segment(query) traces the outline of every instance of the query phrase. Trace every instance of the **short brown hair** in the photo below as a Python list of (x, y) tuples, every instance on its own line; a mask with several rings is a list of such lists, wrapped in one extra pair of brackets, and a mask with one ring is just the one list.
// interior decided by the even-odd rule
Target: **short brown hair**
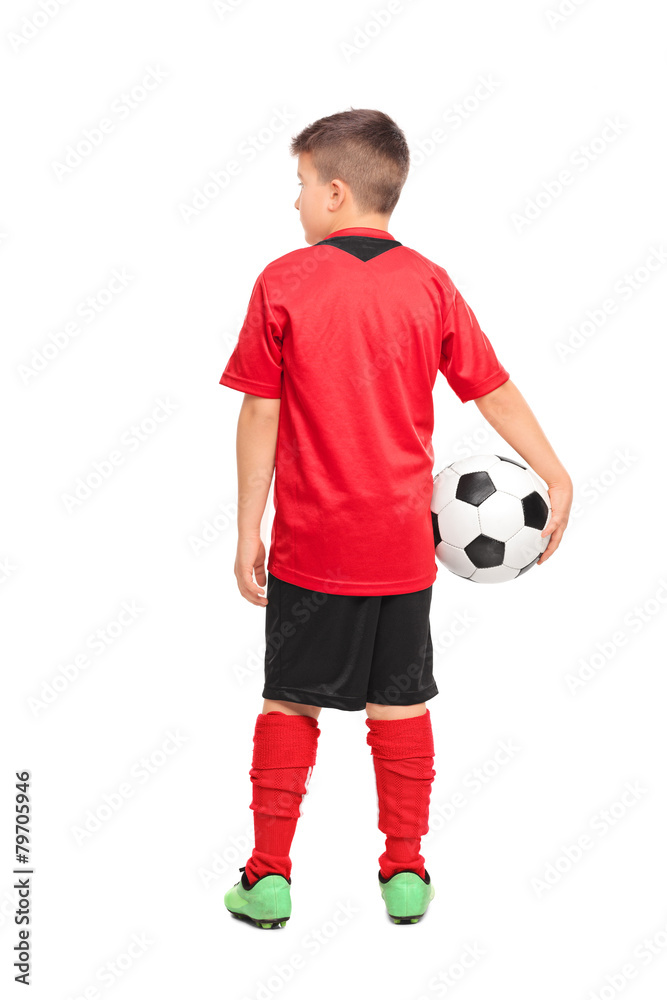
[(292, 138), (289, 152), (294, 156), (303, 152), (312, 154), (313, 165), (321, 183), (327, 183), (337, 177), (349, 185), (360, 212), (390, 214), (395, 207), (408, 174), (410, 163), (409, 149), (404, 133), (390, 117), (377, 109), (351, 109), (318, 119)]

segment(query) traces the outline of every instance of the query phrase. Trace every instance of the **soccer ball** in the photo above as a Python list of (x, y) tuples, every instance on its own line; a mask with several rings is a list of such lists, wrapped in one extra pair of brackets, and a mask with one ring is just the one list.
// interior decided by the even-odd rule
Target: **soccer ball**
[(533, 470), (512, 459), (496, 455), (479, 455), (455, 461), (435, 476), (431, 505), (436, 557), (451, 572), (461, 577), (480, 583), (502, 582), (516, 578), (531, 568), (547, 547), (550, 536), (540, 537), (552, 513), (547, 489)]

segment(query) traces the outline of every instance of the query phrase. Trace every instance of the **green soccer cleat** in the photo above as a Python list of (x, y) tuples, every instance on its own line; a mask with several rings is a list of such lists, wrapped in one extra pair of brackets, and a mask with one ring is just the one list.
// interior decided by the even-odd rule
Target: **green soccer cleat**
[(428, 871), (425, 870), (425, 879), (421, 878), (417, 873), (411, 870), (396, 872), (390, 879), (384, 879), (379, 870), (378, 875), (381, 893), (387, 908), (390, 917), (396, 924), (416, 923), (422, 917), (435, 894)]
[(240, 881), (227, 891), (224, 897), (224, 905), (234, 917), (247, 920), (264, 929), (284, 927), (291, 914), (291, 900), (290, 891), (291, 881), (278, 874), (267, 874), (251, 885), (247, 877), (245, 867), (238, 869), (243, 873)]

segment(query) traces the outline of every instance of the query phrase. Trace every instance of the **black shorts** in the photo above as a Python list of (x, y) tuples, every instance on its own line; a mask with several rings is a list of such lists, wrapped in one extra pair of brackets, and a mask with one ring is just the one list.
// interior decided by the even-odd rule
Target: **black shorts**
[(418, 704), (434, 697), (439, 692), (433, 677), (433, 653), (429, 616), (433, 586), (408, 594), (362, 596), (329, 594), (304, 588), (281, 580), (268, 573), (265, 631), (266, 638), (264, 698), (355, 711), (365, 709), (366, 703), (403, 706)]

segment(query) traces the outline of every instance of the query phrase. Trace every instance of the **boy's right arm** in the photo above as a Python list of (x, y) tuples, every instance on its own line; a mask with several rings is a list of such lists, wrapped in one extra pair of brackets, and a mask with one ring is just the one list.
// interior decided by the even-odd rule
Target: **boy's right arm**
[(570, 477), (558, 458), (523, 396), (511, 380), (506, 380), (502, 385), (485, 395), (476, 398), (475, 402), (483, 416), (501, 436), (547, 484), (553, 516), (541, 534), (545, 536), (551, 534), (549, 543), (536, 565), (540, 565), (553, 554), (560, 542), (568, 522), (573, 496), (573, 485)]

